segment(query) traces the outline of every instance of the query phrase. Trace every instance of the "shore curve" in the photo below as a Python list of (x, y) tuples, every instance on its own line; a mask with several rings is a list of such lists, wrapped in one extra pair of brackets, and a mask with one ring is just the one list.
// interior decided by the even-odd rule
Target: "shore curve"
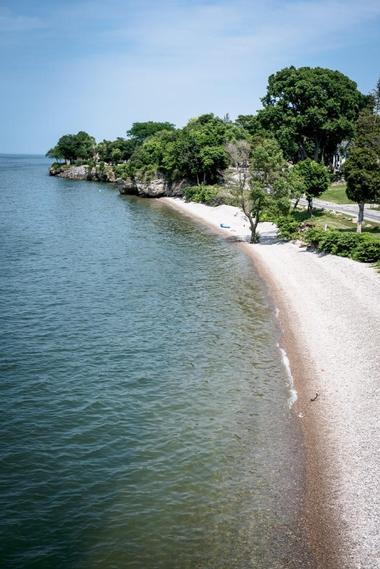
[(201, 204), (187, 203), (177, 198), (161, 198), (167, 205), (207, 225), (228, 239), (243, 247), (265, 281), (278, 308), (284, 346), (287, 352), (298, 396), (293, 408), (303, 428), (306, 453), (306, 481), (305, 516), (310, 542), (321, 569), (380, 569), (380, 526), (379, 505), (380, 471), (379, 466), (380, 446), (379, 425), (380, 373), (380, 276), (371, 266), (347, 259), (330, 255), (319, 255), (295, 244), (280, 242), (275, 237), (275, 227), (268, 222), (260, 225), (261, 243), (253, 245), (247, 243), (249, 227), (241, 211), (231, 206), (212, 207)]

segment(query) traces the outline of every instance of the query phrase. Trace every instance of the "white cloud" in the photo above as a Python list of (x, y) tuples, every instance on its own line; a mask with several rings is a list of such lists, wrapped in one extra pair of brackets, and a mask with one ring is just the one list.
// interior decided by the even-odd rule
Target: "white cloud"
[[(260, 97), (264, 95), (268, 75), (287, 65), (317, 65), (327, 61), (329, 67), (341, 68), (333, 55), (340, 48), (342, 54), (364, 40), (367, 26), (380, 16), (380, 1), (326, 0), (234, 0), (195, 1), (175, 0), (109, 0), (105, 3), (98, 0), (62, 3), (57, 6), (48, 5), (44, 14), (46, 50), (50, 57), (49, 72), (42, 64), (40, 72), (36, 69), (14, 86), (15, 102), (19, 93), (25, 93), (25, 113), (29, 116), (43, 114), (30, 137), (38, 130), (44, 138), (43, 147), (51, 146), (62, 132), (84, 128), (99, 138), (122, 135), (132, 122), (139, 120), (169, 120), (181, 125), (190, 117), (206, 112), (238, 114), (253, 113), (260, 105)], [(42, 25), (38, 19), (12, 19), (14, 27)], [(28, 81), (33, 81), (34, 103), (29, 96)], [(2, 18), (10, 16), (0, 12), (0, 30)]]
[[(380, 13), (380, 3), (371, 1), (363, 3), (324, 0), (289, 2), (251, 2), (238, 0), (232, 4), (228, 2), (201, 3), (167, 2), (154, 4), (119, 14), (115, 25), (99, 32), (99, 41), (115, 44), (113, 57), (97, 55), (82, 62), (84, 73), (88, 70), (89, 80), (96, 91), (109, 91), (104, 82), (112, 82), (115, 101), (121, 92), (133, 109), (145, 109), (146, 115), (158, 113), (169, 106), (173, 111), (181, 105), (184, 113), (214, 109), (220, 112), (231, 111), (238, 99), (249, 100), (253, 111), (263, 90), (262, 79), (280, 66), (292, 64), (295, 59), (307, 59), (308, 54), (320, 53), (356, 41), (355, 34), (346, 34)], [(67, 70), (72, 73), (72, 67)]]

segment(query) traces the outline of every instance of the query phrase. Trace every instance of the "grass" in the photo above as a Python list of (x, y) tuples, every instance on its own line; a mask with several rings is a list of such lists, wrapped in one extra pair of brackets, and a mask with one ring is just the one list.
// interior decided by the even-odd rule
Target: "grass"
[[(324, 200), (333, 203), (345, 205), (343, 204), (351, 204), (355, 203), (346, 196), (346, 183), (338, 183), (336, 184), (332, 184), (318, 199)], [(371, 207), (371, 209), (380, 210), (380, 204), (375, 206)]]
[(345, 204), (354, 203), (347, 197), (345, 192), (346, 190), (346, 183), (340, 183), (338, 184), (333, 184), (318, 198), (320, 199), (334, 203), (341, 204)]
[[(352, 218), (339, 214), (334, 214), (321, 209), (318, 209), (313, 211), (313, 216), (311, 219), (306, 210), (297, 210), (293, 212), (292, 216), (298, 221), (314, 227), (324, 228), (326, 224), (328, 228), (339, 230), (345, 232), (356, 232), (356, 223), (352, 221)], [(368, 233), (373, 237), (380, 240), (380, 225), (366, 221), (363, 224), (362, 229), (363, 233)]]

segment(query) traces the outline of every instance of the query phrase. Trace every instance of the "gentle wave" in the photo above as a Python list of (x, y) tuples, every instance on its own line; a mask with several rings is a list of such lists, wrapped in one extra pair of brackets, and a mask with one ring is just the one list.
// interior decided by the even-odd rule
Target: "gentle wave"
[(247, 258), (234, 246), (165, 208), (159, 201), (120, 198), (111, 186), (55, 179), (46, 175), (46, 162), (41, 159), (7, 160), (0, 156), (0, 220), (5, 238), (0, 242), (0, 263), (8, 269), (0, 274), (1, 303), (0, 410), (2, 416), (0, 529), (4, 538), (0, 546), (0, 565), (9, 568), (27, 567), (160, 569), (229, 568), (233, 569), (299, 567), (311, 567), (300, 517), (303, 469), (297, 430), (287, 404), (289, 384), (276, 342), (281, 334), (263, 286)]

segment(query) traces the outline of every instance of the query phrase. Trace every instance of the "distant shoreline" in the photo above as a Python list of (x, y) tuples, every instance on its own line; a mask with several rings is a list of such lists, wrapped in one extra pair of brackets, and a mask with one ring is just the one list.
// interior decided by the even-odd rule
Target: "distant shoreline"
[[(168, 206), (207, 225), (228, 239), (236, 242), (252, 260), (268, 286), (279, 312), (284, 344), (289, 357), (298, 397), (293, 409), (302, 425), (305, 442), (306, 490), (305, 517), (311, 545), (322, 569), (365, 567), (369, 569), (378, 567), (378, 552), (380, 548), (380, 529), (376, 503), (379, 499), (380, 476), (376, 460), (379, 450), (377, 428), (379, 401), (379, 387), (376, 375), (380, 368), (380, 357), (378, 347), (380, 343), (380, 278), (372, 267), (351, 260), (328, 255), (322, 256), (305, 250), (292, 243), (276, 242), (274, 225), (266, 223), (261, 225), (262, 242), (254, 246), (244, 242), (249, 231), (241, 212), (231, 206), (212, 207), (201, 204), (187, 203), (180, 199), (161, 198)], [(360, 319), (355, 319), (356, 312), (360, 315)], [(229, 227), (221, 229), (220, 223)]]

